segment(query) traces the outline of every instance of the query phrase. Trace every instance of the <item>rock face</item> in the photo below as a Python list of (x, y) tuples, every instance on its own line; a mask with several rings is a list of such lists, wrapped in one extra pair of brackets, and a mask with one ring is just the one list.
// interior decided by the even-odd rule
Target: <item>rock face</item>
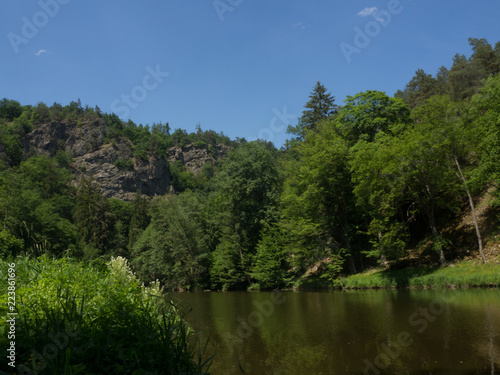
[(87, 176), (92, 175), (94, 179), (100, 186), (104, 196), (127, 200), (132, 200), (137, 190), (146, 195), (151, 196), (164, 195), (168, 190), (170, 186), (170, 178), (168, 165), (165, 159), (155, 157), (154, 155), (149, 155), (147, 160), (138, 159), (133, 157), (132, 145), (130, 141), (114, 144), (105, 144), (97, 148), (95, 151), (75, 157), (75, 164), (80, 171)]
[(183, 148), (177, 147), (171, 147), (168, 152), (168, 160), (173, 163), (178, 160), (189, 170), (195, 173), (199, 172), (204, 165), (208, 162), (215, 164), (217, 159), (225, 157), (231, 148), (225, 145), (217, 145), (210, 154), (206, 148), (196, 148), (191, 144)]
[(178, 160), (195, 174), (208, 162), (215, 164), (217, 159), (225, 156), (229, 150), (229, 146), (217, 145), (210, 154), (206, 149), (195, 148), (192, 144), (183, 149), (179, 147), (170, 148), (167, 159), (154, 154), (149, 154), (144, 158), (134, 157), (132, 141), (125, 139), (110, 142), (106, 140), (106, 126), (102, 120), (93, 122), (81, 125), (55, 122), (39, 126), (25, 137), (23, 144), (25, 157), (44, 154), (52, 157), (59, 151), (65, 151), (73, 157), (71, 168), (75, 176), (75, 180), (82, 176), (88, 177), (93, 176), (94, 181), (100, 186), (102, 194), (107, 197), (132, 201), (138, 189), (142, 194), (152, 197), (166, 194), (171, 188), (171, 178), (168, 163)]

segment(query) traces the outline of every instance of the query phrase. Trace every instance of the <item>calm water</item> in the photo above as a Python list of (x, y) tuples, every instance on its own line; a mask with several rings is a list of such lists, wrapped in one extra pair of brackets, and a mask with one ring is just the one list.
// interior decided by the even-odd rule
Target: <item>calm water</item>
[(401, 291), (321, 292), (250, 293), (244, 292), (214, 293), (174, 293), (172, 297), (193, 308), (186, 318), (196, 330), (202, 331), (205, 338), (211, 335), (207, 352), (216, 354), (211, 370), (211, 374), (241, 374), (239, 363), (244, 368), (245, 374), (298, 374), (302, 375), (325, 374), (500, 374), (500, 290), (483, 290)]

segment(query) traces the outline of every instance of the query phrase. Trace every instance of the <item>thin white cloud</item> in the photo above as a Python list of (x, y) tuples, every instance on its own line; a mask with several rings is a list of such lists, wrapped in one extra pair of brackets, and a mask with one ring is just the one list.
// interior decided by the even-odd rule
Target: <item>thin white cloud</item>
[(36, 56), (40, 56), (42, 53), (46, 53), (49, 52), (43, 49), (39, 50), (36, 54)]
[(365, 8), (359, 12), (358, 11), (358, 15), (364, 17), (373, 15), (374, 13), (378, 11), (378, 8), (376, 7), (367, 7)]
[(306, 27), (302, 22), (298, 22), (292, 26), (295, 28), (300, 29), (302, 30), (306, 28)]

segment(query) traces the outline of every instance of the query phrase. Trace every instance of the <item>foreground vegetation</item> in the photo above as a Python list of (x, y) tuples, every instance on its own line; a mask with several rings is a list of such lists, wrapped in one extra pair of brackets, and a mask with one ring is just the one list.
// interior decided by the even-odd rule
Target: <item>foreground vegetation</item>
[(362, 273), (342, 278), (338, 283), (345, 289), (365, 289), (388, 288), (454, 288), (483, 287), (500, 287), (500, 263), (491, 263), (484, 265), (479, 262), (459, 262), (444, 268), (428, 267), (413, 267), (397, 270), (387, 270), (375, 269)]
[[(435, 76), (418, 70), (405, 87), (393, 96), (370, 89), (348, 97), (341, 107), (321, 83), (316, 84), (297, 124), (289, 126), (290, 139), (280, 151), (266, 141), (230, 140), (222, 134), (200, 130), (190, 134), (178, 129), (172, 132), (168, 124), (139, 125), (74, 101), (65, 107), (57, 103), (32, 106), (5, 99), (0, 102), (0, 222), (0, 255), (4, 257), (25, 254), (37, 257), (43, 254), (55, 257), (67, 256), (89, 260), (119, 256), (127, 257), (141, 281), (160, 280), (166, 289), (211, 289), (220, 290), (243, 289), (257, 283), (262, 289), (283, 288), (310, 284), (333, 285), (340, 275), (354, 274), (376, 266), (405, 259), (411, 248), (427, 243), (433, 254), (419, 263), (442, 266), (463, 256), (453, 249), (466, 247), (485, 263), (489, 259), (485, 249), (489, 237), (500, 230), (499, 206), (500, 148), (500, 42), (493, 47), (486, 40), (470, 38), (471, 56), (455, 55), (450, 68), (441, 67)], [(136, 160), (148, 160), (148, 156), (166, 157), (169, 147), (193, 145), (213, 153), (218, 144), (222, 143), (232, 148), (226, 158), (207, 164), (196, 175), (175, 161), (168, 165), (173, 193), (151, 199), (138, 192), (134, 201), (128, 202), (102, 197), (98, 184), (75, 165), (71, 148), (60, 141), (48, 155), (24, 148), (29, 133), (50, 122), (70, 123), (77, 127), (99, 127), (105, 144), (128, 143), (134, 151), (134, 161), (116, 159), (115, 168), (131, 170)], [(459, 236), (445, 229), (466, 212), (471, 212), (471, 223)], [(477, 213), (477, 201), (487, 190), (493, 195), (489, 217)]]
[[(54, 260), (44, 256), (38, 259), (31, 259), (20, 257), (0, 261), (1, 274), (6, 275), (10, 264), (15, 263), (16, 297), (16, 310), (15, 340), (8, 340), (7, 329), (7, 293), (5, 287), (0, 298), (0, 347), (9, 349), (10, 341), (15, 341), (15, 361), (17, 374), (52, 374), (56, 375), (83, 374), (204, 374), (208, 369), (211, 360), (203, 361), (202, 346), (197, 345), (195, 335), (182, 317), (182, 312), (173, 302), (167, 301), (158, 282), (144, 287), (130, 270), (124, 258), (114, 258), (105, 266), (95, 262), (88, 264), (65, 258)], [(7, 357), (3, 354), (0, 360), (2, 369), (9, 369)]]

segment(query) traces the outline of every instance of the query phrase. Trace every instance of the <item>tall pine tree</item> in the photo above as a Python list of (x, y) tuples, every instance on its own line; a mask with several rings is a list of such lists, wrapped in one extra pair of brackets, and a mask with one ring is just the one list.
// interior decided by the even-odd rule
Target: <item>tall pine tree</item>
[(298, 139), (303, 140), (307, 131), (314, 131), (320, 121), (324, 120), (334, 115), (337, 111), (337, 106), (335, 103), (335, 97), (328, 93), (326, 87), (324, 86), (318, 81), (310, 95), (310, 99), (306, 104), (298, 123), (296, 127), (289, 126), (287, 132), (290, 134), (296, 135)]

